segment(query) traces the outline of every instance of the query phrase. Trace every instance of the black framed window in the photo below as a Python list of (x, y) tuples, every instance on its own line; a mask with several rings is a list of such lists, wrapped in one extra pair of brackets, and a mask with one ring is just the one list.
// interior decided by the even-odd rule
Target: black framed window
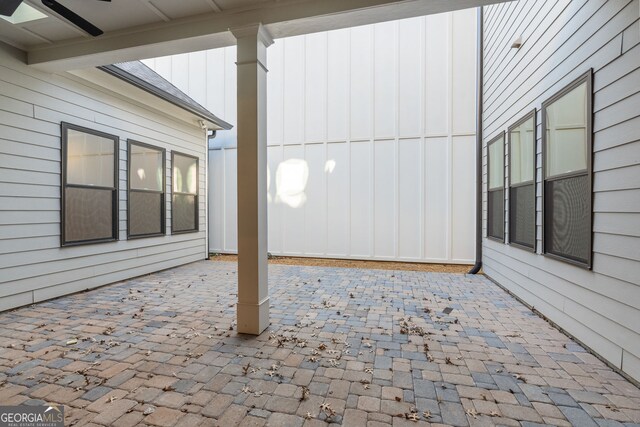
[(63, 122), (61, 128), (62, 143), (61, 158), (61, 246), (112, 241), (117, 240), (118, 224), (118, 152), (119, 140), (117, 136)]
[(198, 180), (199, 174), (197, 157), (175, 152), (172, 152), (172, 210), (171, 214), (172, 224), (172, 234), (198, 231), (198, 221), (199, 217), (198, 206)]
[(504, 139), (504, 131), (488, 143), (487, 148), (487, 154), (488, 188), (487, 195), (488, 199), (487, 232), (488, 237), (495, 240), (504, 241)]
[(165, 150), (154, 146), (135, 141), (129, 139), (128, 144), (128, 196), (127, 222), (128, 238), (147, 237), (165, 235)]
[(508, 131), (509, 148), (508, 155), (509, 160), (508, 164), (509, 200), (508, 206), (509, 226), (509, 242), (517, 246), (521, 246), (535, 251), (536, 233), (536, 185), (535, 181), (536, 161), (536, 113), (535, 109), (510, 127)]
[(592, 71), (590, 70), (542, 104), (544, 193), (543, 198), (544, 213), (543, 220), (543, 244), (545, 254), (582, 266), (590, 268), (592, 255)]

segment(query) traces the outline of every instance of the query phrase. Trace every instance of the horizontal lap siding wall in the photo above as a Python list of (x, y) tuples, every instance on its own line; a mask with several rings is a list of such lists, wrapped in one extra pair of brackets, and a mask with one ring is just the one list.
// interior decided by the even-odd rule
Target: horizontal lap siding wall
[[(277, 40), (268, 50), (269, 251), (278, 255), (466, 263), (474, 260), (474, 189), (476, 9)], [(235, 122), (235, 47), (151, 60), (147, 63), (213, 111)], [(235, 252), (237, 247), (236, 214), (236, 140), (234, 132), (219, 132), (214, 144), (221, 149), (210, 151), (211, 194), (210, 219), (210, 250), (220, 252)], [(297, 166), (308, 167), (308, 179), (302, 188), (286, 188), (300, 184)]]
[[(535, 107), (538, 111), (537, 172), (537, 254), (483, 239), (483, 264), (486, 273), (633, 378), (640, 380), (640, 43), (639, 0), (602, 1), (582, 0), (522, 1), (485, 7), (484, 36), (484, 90), (483, 129), (485, 142), (483, 176), (486, 189), (486, 142)], [(593, 271), (588, 271), (541, 255), (541, 139), (541, 103), (590, 68), (594, 70), (594, 206)], [(523, 35), (523, 46), (518, 50), (510, 48), (512, 41)], [(484, 223), (486, 236), (486, 190), (483, 199)]]
[[(145, 274), (205, 258), (206, 254), (206, 199), (205, 162), (206, 148), (202, 131), (198, 128), (152, 111), (71, 76), (45, 74), (26, 66), (21, 58), (11, 48), (0, 46), (0, 310), (15, 307)], [(60, 124), (61, 120), (116, 135), (120, 138), (119, 153), (119, 241), (115, 242), (60, 248)], [(166, 179), (167, 185), (167, 236), (126, 241), (127, 155), (126, 151), (128, 138), (155, 145), (167, 149)], [(198, 156), (200, 160), (200, 232), (171, 236), (170, 184), (171, 180), (170, 154), (172, 150)]]

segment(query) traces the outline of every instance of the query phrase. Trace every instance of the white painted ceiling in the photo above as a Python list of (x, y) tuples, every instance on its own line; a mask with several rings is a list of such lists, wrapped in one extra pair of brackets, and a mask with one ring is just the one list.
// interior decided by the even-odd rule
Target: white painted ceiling
[[(216, 13), (222, 11), (222, 4), (226, 8), (236, 8), (251, 3), (256, 3), (256, 0), (113, 0), (109, 2), (94, 0), (59, 0), (59, 2), (101, 29), (106, 33), (124, 29), (156, 23), (161, 23), (187, 17)], [(0, 40), (24, 50), (40, 45), (78, 38), (90, 38), (90, 36), (58, 16), (38, 0), (24, 0), (31, 6), (46, 14), (47, 18), (16, 25), (0, 19)], [(263, 2), (269, 0), (257, 0)]]
[(236, 44), (229, 29), (261, 23), (274, 38), (278, 38), (462, 9), (511, 0), (113, 0), (109, 2), (94, 0), (57, 0), (63, 5), (104, 31), (104, 35), (94, 38), (57, 15), (38, 0), (23, 1), (46, 14), (46, 18), (15, 25), (0, 19), (0, 40), (26, 52), (28, 63), (48, 71), (60, 71), (85, 68), (100, 65), (214, 48)]

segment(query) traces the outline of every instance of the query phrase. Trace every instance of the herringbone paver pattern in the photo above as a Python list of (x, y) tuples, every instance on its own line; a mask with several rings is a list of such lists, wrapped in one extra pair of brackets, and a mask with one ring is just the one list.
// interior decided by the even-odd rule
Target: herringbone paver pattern
[(416, 426), (435, 425), (474, 426), (495, 425), (618, 426), (640, 424), (640, 390), (482, 276), (318, 267), (270, 266), (271, 327), (259, 337), (238, 336), (235, 331), (236, 269), (235, 263), (204, 261), (114, 285), (0, 314), (0, 404), (57, 403), (66, 405), (67, 425), (241, 426)]

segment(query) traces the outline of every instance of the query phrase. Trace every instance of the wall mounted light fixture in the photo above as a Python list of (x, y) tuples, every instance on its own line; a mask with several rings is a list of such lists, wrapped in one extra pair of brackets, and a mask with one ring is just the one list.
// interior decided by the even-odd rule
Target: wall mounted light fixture
[(511, 46), (511, 48), (514, 48), (519, 49), (522, 45), (523, 41), (522, 40), (522, 36), (520, 35), (514, 40)]

